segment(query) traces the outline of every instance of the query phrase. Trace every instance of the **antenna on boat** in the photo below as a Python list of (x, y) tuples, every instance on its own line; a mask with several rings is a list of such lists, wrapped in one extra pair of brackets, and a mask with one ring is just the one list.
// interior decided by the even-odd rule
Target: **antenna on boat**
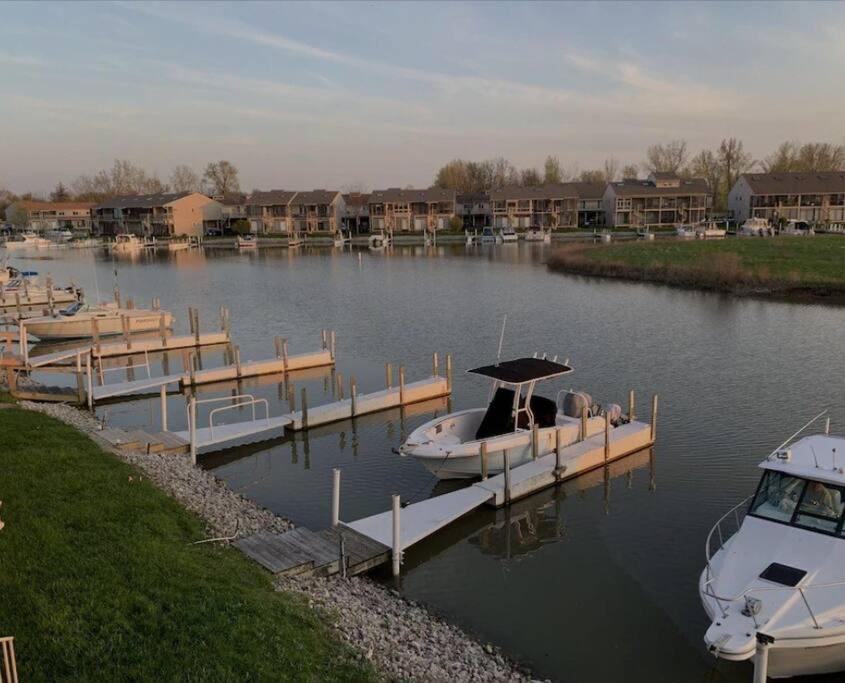
[(811, 443), (810, 447), (814, 458), (815, 467), (818, 469), (819, 468), (819, 464), (818, 462), (816, 453), (814, 448)]
[(507, 314), (504, 314), (499, 343), (498, 348), (496, 365), (499, 365), (502, 349), (507, 319)]

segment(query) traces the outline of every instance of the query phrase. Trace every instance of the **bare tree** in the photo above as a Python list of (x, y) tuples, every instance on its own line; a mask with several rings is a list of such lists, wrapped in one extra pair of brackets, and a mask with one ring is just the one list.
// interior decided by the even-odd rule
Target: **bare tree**
[(604, 170), (596, 169), (594, 170), (587, 170), (580, 172), (578, 179), (580, 182), (595, 183), (602, 183), (606, 182)]
[(679, 174), (685, 166), (687, 158), (687, 145), (686, 141), (682, 139), (678, 139), (665, 144), (656, 144), (649, 147), (647, 151), (646, 159), (643, 164), (646, 170), (651, 173), (656, 172), (665, 172)]
[(343, 186), (341, 191), (346, 194), (365, 194), (369, 192), (367, 184), (360, 180), (358, 181), (354, 181)]
[(614, 158), (612, 157), (605, 160), (603, 165), (604, 181), (610, 183), (616, 180), (619, 169), (619, 162)]
[(546, 159), (544, 165), (544, 172), (543, 183), (558, 183), (562, 182), (562, 176), (563, 176), (559, 159), (557, 157), (549, 155)]
[(717, 207), (723, 207), (727, 205), (727, 196), (740, 175), (750, 170), (755, 163), (750, 153), (746, 153), (743, 148), (743, 143), (735, 138), (722, 139), (717, 156), (721, 168), (722, 180), (722, 185), (717, 196)]
[(17, 228), (22, 228), (26, 226), (28, 221), (28, 212), (23, 208), (13, 203), (5, 208), (5, 216), (7, 221)]
[(520, 173), (520, 184), (523, 186), (536, 186), (542, 184), (542, 178), (539, 172), (534, 168), (525, 168)]
[(639, 167), (635, 164), (627, 164), (622, 167), (621, 175), (623, 179), (634, 179), (638, 177), (639, 171)]
[(182, 164), (176, 166), (171, 174), (169, 184), (171, 191), (176, 192), (199, 192), (201, 189), (201, 180), (198, 174), (187, 165)]
[(71, 198), (64, 184), (60, 181), (55, 187), (53, 191), (50, 194), (50, 201), (55, 202), (67, 201)]
[(235, 192), (240, 190), (237, 168), (227, 160), (221, 160), (216, 162), (212, 162), (208, 164), (204, 173), (203, 180), (209, 184), (213, 193), (219, 195)]
[(769, 173), (778, 172), (787, 172), (796, 170), (796, 163), (800, 146), (798, 142), (786, 141), (779, 145), (774, 152), (762, 160), (761, 165), (764, 171)]
[(717, 205), (723, 186), (723, 171), (721, 163), (715, 154), (709, 150), (703, 150), (692, 159), (688, 168), (689, 174), (695, 177), (703, 178), (707, 181), (710, 192), (711, 206), (721, 208), (725, 208)]

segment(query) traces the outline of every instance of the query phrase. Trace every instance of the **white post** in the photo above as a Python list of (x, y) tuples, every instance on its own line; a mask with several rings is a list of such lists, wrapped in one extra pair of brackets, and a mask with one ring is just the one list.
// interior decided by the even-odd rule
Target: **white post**
[(167, 413), (166, 390), (166, 385), (162, 385), (160, 389), (161, 415), (162, 432), (168, 432)]
[(190, 451), (193, 465), (197, 465), (196, 423), (196, 397), (189, 397), (189, 413), (188, 417), (189, 423), (190, 447)]
[(505, 489), (504, 494), (505, 500), (505, 504), (509, 504), (511, 497), (511, 481), (510, 458), (507, 448), (503, 450), (504, 465), (504, 475)]
[(446, 372), (447, 392), (451, 393), (452, 387), (452, 358), (451, 354), (446, 354)]
[(341, 472), (340, 468), (333, 468), (333, 484), (332, 507), (332, 527), (337, 527), (339, 523), (340, 488)]
[(351, 409), (351, 413), (352, 417), (355, 417), (357, 410), (357, 386), (355, 378), (351, 376), (350, 381), (350, 391)]
[(400, 573), (400, 568), (402, 556), (400, 526), (400, 496), (395, 493), (392, 497), (393, 506), (392, 509), (392, 575), (397, 577)]
[(89, 410), (93, 410), (93, 374), (91, 358), (92, 358), (90, 349), (86, 355), (86, 364), (87, 386), (88, 404)]
[(629, 421), (635, 421), (635, 412), (634, 414), (635, 406), (635, 394), (633, 388), (629, 392), (629, 408), (628, 415)]
[(767, 679), (768, 659), (768, 643), (762, 643), (758, 641), (756, 648), (754, 659), (754, 683), (766, 683)]
[(562, 474), (562, 448), (561, 431), (559, 427), (555, 429), (555, 477), (559, 482)]
[(652, 443), (654, 443), (656, 436), (657, 415), (658, 407), (658, 395), (654, 393), (652, 404), (651, 429), (651, 433), (650, 438)]
[(438, 355), (435, 351), (432, 356), (432, 376), (437, 378), (438, 374), (439, 365), (438, 360)]
[(334, 363), (336, 356), (336, 334), (335, 330), (331, 330), (330, 335), (330, 351), (331, 359)]
[(606, 465), (609, 460), (610, 456), (610, 416), (609, 412), (605, 412), (605, 427), (604, 434), (605, 438), (604, 447), (604, 459)]
[(828, 417), (829, 418), (826, 418), (825, 430), (824, 434), (829, 435), (830, 431), (830, 417)]

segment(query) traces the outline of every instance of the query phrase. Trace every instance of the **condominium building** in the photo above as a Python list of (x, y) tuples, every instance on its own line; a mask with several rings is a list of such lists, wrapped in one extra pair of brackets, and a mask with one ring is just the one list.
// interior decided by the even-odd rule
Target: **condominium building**
[(6, 210), (7, 221), (14, 222), (26, 229), (41, 232), (49, 230), (62, 230), (89, 231), (91, 227), (91, 209), (95, 206), (95, 202), (79, 202), (75, 201), (51, 202), (32, 200), (19, 200), (9, 205)]
[(222, 204), (203, 194), (195, 192), (182, 192), (116, 197), (97, 205), (92, 209), (93, 229), (96, 234), (107, 236), (129, 233), (146, 236), (164, 237), (185, 235), (199, 237), (203, 235), (205, 226), (219, 224), (222, 216)]
[(707, 182), (703, 178), (681, 179), (673, 174), (661, 173), (652, 173), (647, 180), (629, 179), (608, 184), (603, 195), (604, 208), (607, 226), (621, 228), (673, 226), (681, 224), (699, 222), (705, 218), (709, 191)]
[(448, 229), (452, 219), (456, 214), (456, 191), (447, 189), (431, 188), (418, 190), (412, 189), (389, 188), (372, 192), (369, 199), (370, 226), (372, 231), (403, 232), (422, 232)]
[(252, 233), (286, 233), (292, 230), (291, 203), (297, 193), (293, 191), (281, 190), (260, 191), (256, 190), (246, 199), (246, 211)]
[(319, 232), (336, 233), (342, 228), (342, 221), (345, 211), (345, 204), (342, 194), (338, 191), (330, 191), (321, 189), (295, 193), (289, 204), (291, 226), (296, 233), (308, 233)]
[(782, 219), (792, 219), (816, 223), (845, 221), (845, 171), (829, 172), (785, 173), (754, 173), (741, 175), (729, 192), (728, 206), (733, 218), (741, 223), (751, 217), (763, 218), (775, 223)]
[(574, 183), (558, 183), (533, 186), (510, 186), (491, 190), (490, 195), (492, 207), (492, 220), (495, 228), (532, 228), (557, 229), (577, 227), (579, 198), (578, 189)]
[(592, 228), (604, 226), (606, 221), (603, 196), (608, 183), (600, 182), (570, 182), (578, 198), (577, 209), (577, 228)]
[(343, 220), (343, 224), (345, 229), (356, 234), (369, 231), (369, 193), (352, 192), (343, 194), (345, 209), (345, 214)]
[(247, 219), (248, 194), (240, 193), (227, 193), (220, 195), (214, 195), (211, 197), (221, 205), (221, 213), (220, 228), (231, 228), (238, 221)]

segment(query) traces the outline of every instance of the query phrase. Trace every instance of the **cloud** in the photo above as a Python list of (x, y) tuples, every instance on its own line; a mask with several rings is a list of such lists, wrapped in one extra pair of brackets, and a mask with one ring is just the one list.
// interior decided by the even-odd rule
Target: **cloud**
[(37, 57), (26, 55), (18, 55), (0, 52), (0, 63), (21, 66), (35, 66), (40, 67), (48, 65), (48, 63)]

